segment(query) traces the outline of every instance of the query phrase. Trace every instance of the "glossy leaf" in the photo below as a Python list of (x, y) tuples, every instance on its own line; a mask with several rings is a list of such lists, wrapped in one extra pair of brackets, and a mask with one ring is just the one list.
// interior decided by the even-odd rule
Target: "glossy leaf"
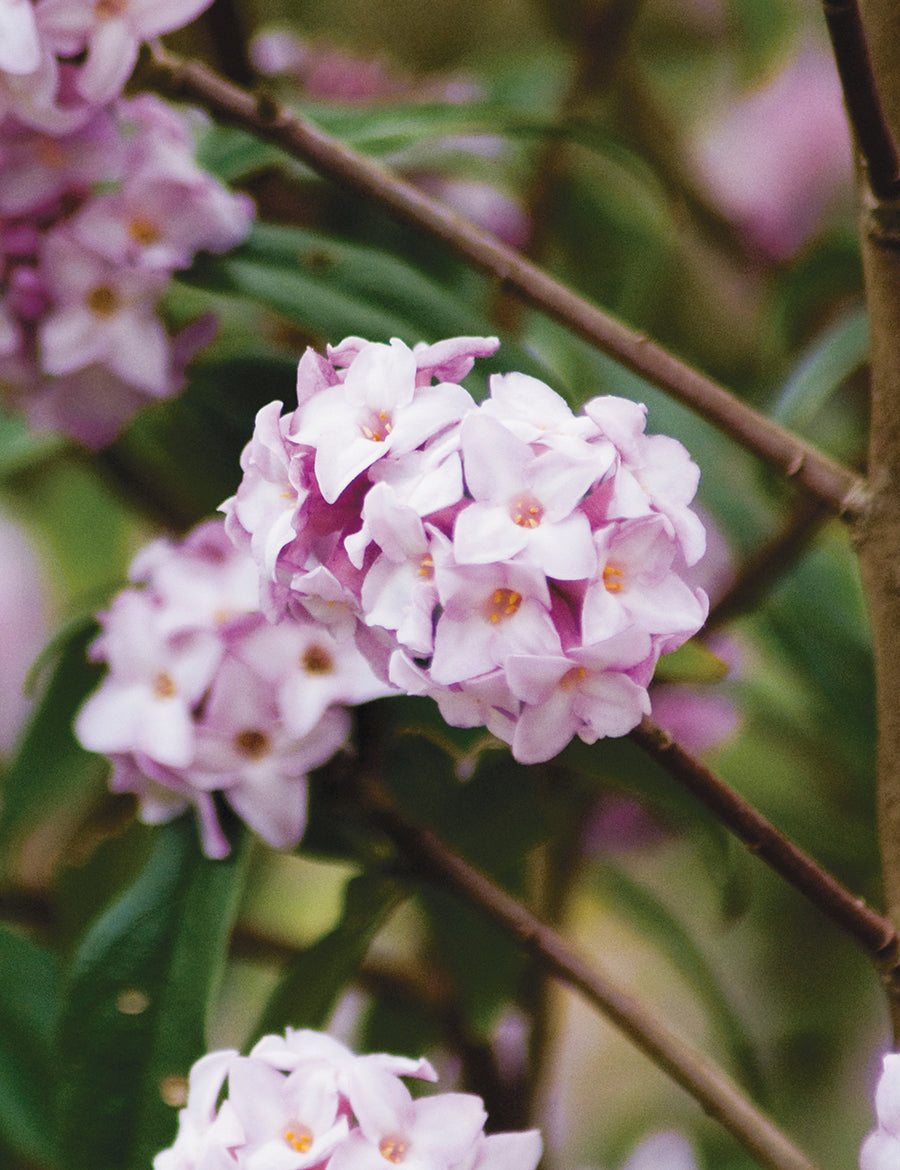
[(51, 673), (39, 702), (32, 714), (16, 756), (2, 777), (2, 801), (0, 805), (0, 857), (6, 867), (13, 861), (15, 847), (25, 835), (56, 809), (82, 805), (99, 791), (107, 766), (103, 758), (84, 750), (75, 738), (72, 725), (76, 713), (87, 696), (99, 681), (102, 669), (86, 660), (86, 649), (98, 632), (94, 619), (84, 619), (71, 627), (48, 652), (44, 665)]
[(52, 1050), (53, 1032), (58, 1008), (58, 973), (56, 957), (24, 935), (6, 926), (0, 926), (0, 1096), (0, 1162), (4, 1147), (41, 1166), (62, 1166), (63, 1162), (54, 1144), (52, 1108), (57, 1072)]
[(869, 349), (868, 314), (864, 308), (858, 308), (834, 324), (811, 347), (787, 382), (775, 407), (774, 416), (786, 426), (801, 431), (807, 427), (815, 415), (848, 378), (867, 361)]
[(205, 1022), (211, 997), (217, 989), (245, 869), (242, 833), (232, 833), (233, 851), (225, 861), (208, 860), (200, 852), (196, 828), (191, 817), (182, 817), (160, 829), (149, 861), (134, 883), (92, 924), (77, 947), (65, 976), (58, 1045), (62, 1083), (60, 1097), (60, 1142), (66, 1153), (66, 1170), (146, 1170), (153, 1155), (174, 1137), (175, 1113), (190, 1065), (206, 1050)]

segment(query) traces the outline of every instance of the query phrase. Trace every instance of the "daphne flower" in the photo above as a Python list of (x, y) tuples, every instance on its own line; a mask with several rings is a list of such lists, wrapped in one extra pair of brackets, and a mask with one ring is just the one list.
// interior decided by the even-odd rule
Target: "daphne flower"
[(590, 464), (575, 462), (559, 450), (536, 454), (529, 445), (512, 435), (503, 425), (488, 416), (473, 411), (462, 423), (461, 438), (466, 484), (475, 501), (458, 515), (454, 531), (454, 555), (459, 563), (483, 563), (516, 557), (540, 567), (547, 576), (568, 581), (592, 576), (597, 564), (588, 517), (576, 507), (598, 475)]
[(882, 1071), (875, 1093), (875, 1109), (878, 1127), (865, 1138), (860, 1154), (860, 1170), (895, 1170), (900, 1161), (900, 1054), (890, 1053), (883, 1057)]
[(32, 74), (37, 68), (40, 60), (41, 50), (33, 11), (30, 0), (0, 0), (0, 70), (17, 75)]
[(77, 86), (82, 96), (95, 105), (103, 104), (119, 94), (135, 65), (140, 44), (187, 24), (209, 7), (211, 0), (39, 0), (36, 11), (39, 31), (52, 51), (64, 57), (71, 57), (87, 49), (87, 58), (78, 75)]

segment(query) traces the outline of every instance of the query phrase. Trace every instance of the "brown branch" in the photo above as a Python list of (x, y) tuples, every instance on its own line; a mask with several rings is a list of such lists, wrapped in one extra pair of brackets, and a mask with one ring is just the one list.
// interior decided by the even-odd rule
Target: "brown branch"
[(493, 882), (444, 845), (430, 830), (409, 821), (375, 785), (359, 783), (359, 790), (355, 794), (372, 821), (390, 837), (423, 877), (437, 881), (483, 911), (561, 981), (578, 992), (700, 1103), (704, 1110), (727, 1129), (763, 1166), (773, 1170), (814, 1170), (813, 1164), (744, 1095), (721, 1069), (675, 1034), (652, 1011), (585, 960), (563, 938)]
[(868, 907), (862, 899), (855, 896), (782, 833), (751, 805), (702, 763), (689, 755), (663, 730), (647, 718), (629, 735), (645, 752), (701, 801), (733, 833), (754, 853), (854, 939), (882, 971), (885, 983), (892, 985), (894, 996), (900, 996), (900, 940), (891, 921)]
[(900, 169), (895, 141), (887, 122), (873, 74), (866, 37), (857, 0), (823, 0), (824, 13), (842, 86), (847, 114), (860, 152), (866, 167), (870, 188), (880, 198), (897, 194), (900, 183)]
[(866, 487), (858, 476), (758, 412), (639, 333), (633, 331), (589, 303), (510, 248), (379, 165), (357, 153), (267, 97), (258, 97), (223, 80), (198, 62), (184, 62), (157, 50), (145, 54), (139, 82), (172, 98), (199, 103), (222, 121), (239, 124), (298, 158), (326, 178), (361, 195), (404, 222), (421, 229), (580, 336), (701, 415), (840, 514), (853, 515), (865, 509)]

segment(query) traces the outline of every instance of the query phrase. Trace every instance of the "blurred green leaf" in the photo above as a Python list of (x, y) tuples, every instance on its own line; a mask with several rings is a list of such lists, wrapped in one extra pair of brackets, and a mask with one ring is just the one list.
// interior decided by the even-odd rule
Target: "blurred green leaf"
[(81, 705), (100, 680), (103, 668), (86, 660), (87, 647), (98, 633), (96, 623), (92, 617), (75, 622), (48, 652), (42, 665), (52, 672), (39, 701), (32, 713), (17, 753), (2, 777), (2, 801), (0, 807), (0, 870), (12, 862), (15, 845), (31, 830), (55, 810), (82, 803), (99, 790), (108, 765), (103, 758), (83, 749), (73, 733), (73, 721)]
[(712, 683), (720, 681), (728, 675), (731, 667), (698, 639), (691, 639), (677, 650), (663, 656), (660, 660), (654, 675), (655, 682), (694, 684)]
[(58, 1042), (62, 1084), (60, 1095), (60, 1147), (66, 1151), (66, 1170), (146, 1170), (153, 1155), (173, 1139), (176, 1115), (166, 1096), (175, 1101), (191, 1066), (206, 1050), (205, 1022), (211, 997), (218, 987), (245, 869), (245, 835), (233, 830), (231, 855), (222, 861), (203, 857), (193, 817), (184, 816), (161, 828), (148, 864), (133, 884), (90, 927), (76, 949), (65, 976)]
[(724, 979), (712, 966), (702, 949), (670, 907), (647, 886), (636, 881), (610, 858), (605, 858), (602, 865), (593, 870), (594, 886), (615, 911), (644, 938), (662, 951), (686, 980), (707, 1011), (730, 1055), (735, 1069), (748, 1090), (759, 1100), (763, 1089), (763, 1078), (758, 1058), (747, 1036), (747, 1026), (732, 1004)]
[(812, 344), (787, 382), (773, 411), (774, 417), (786, 426), (803, 432), (821, 408), (849, 377), (868, 360), (869, 346), (868, 313), (864, 307), (859, 307), (838, 321)]
[(727, 0), (727, 9), (732, 29), (732, 38), (738, 53), (739, 67), (746, 83), (758, 82), (771, 68), (790, 40), (791, 35), (797, 23), (797, 15), (793, 5), (783, 0)]
[(395, 879), (376, 871), (361, 873), (350, 880), (345, 890), (343, 911), (337, 925), (289, 964), (268, 1002), (254, 1032), (253, 1041), (271, 1032), (283, 1031), (287, 1025), (297, 1028), (324, 1028), (334, 1008), (363, 961), (373, 939), (397, 907), (408, 895), (408, 890)]
[(58, 1005), (58, 973), (55, 956), (23, 935), (3, 925), (0, 929), (0, 1107), (0, 1154), (5, 1147), (42, 1166), (63, 1166), (53, 1139), (52, 1112), (48, 1104), (54, 1099), (57, 1071), (53, 1056), (52, 1043)]
[(0, 410), (0, 479), (16, 473), (54, 453), (66, 444), (59, 436), (34, 431), (21, 416)]

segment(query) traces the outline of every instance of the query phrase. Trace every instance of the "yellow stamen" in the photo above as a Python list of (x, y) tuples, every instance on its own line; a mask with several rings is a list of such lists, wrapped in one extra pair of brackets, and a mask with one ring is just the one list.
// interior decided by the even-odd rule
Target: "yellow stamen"
[(521, 594), (516, 591), (505, 587), (495, 589), (488, 600), (487, 617), (490, 622), (495, 624), (507, 617), (513, 616), (518, 610), (523, 599)]
[(621, 591), (624, 585), (624, 581), (613, 579), (625, 577), (623, 571), (608, 564), (603, 570), (602, 577), (606, 590), (610, 592), (616, 592)]
[(163, 699), (168, 699), (174, 696), (177, 692), (176, 686), (170, 675), (165, 672), (160, 672), (156, 677), (154, 681), (153, 693), (156, 698)]
[(133, 241), (143, 246), (147, 246), (156, 243), (160, 238), (162, 233), (157, 225), (148, 219), (136, 217), (128, 223), (128, 233)]
[(391, 1163), (398, 1164), (403, 1161), (408, 1149), (408, 1144), (401, 1139), (389, 1137), (385, 1137), (380, 1141), (378, 1149), (381, 1155)]
[(310, 1130), (304, 1126), (298, 1126), (295, 1128), (288, 1128), (284, 1134), (284, 1138), (288, 1145), (297, 1152), (302, 1153), (307, 1153), (313, 1144), (314, 1136)]

